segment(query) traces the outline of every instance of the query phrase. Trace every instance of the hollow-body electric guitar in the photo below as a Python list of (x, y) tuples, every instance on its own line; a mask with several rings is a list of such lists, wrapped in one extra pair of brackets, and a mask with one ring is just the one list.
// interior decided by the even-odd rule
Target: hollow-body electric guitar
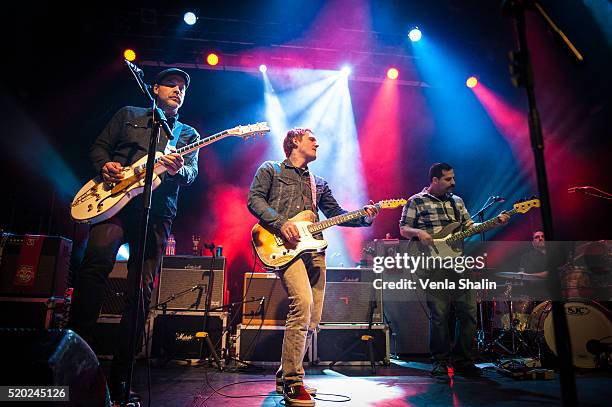
[[(329, 218), (315, 223), (316, 215), (310, 210), (302, 211), (289, 220), (294, 222), (299, 232), (299, 242), (295, 244), (286, 241), (282, 235), (273, 231), (269, 228), (257, 223), (252, 229), (252, 243), (258, 257), (265, 267), (272, 270), (279, 270), (288, 266), (305, 252), (319, 252), (325, 250), (328, 244), (326, 240), (315, 239), (313, 235), (327, 228), (367, 215), (364, 208)], [(407, 204), (405, 199), (382, 200), (374, 205), (379, 209), (395, 208)]]
[[(117, 213), (133, 198), (143, 192), (147, 157), (146, 155), (133, 164), (124, 168), (123, 172), (124, 178), (116, 183), (107, 183), (103, 181), (101, 176), (97, 176), (85, 184), (76, 195), (71, 205), (71, 216), (76, 222), (94, 224), (106, 220)], [(176, 150), (177, 154), (184, 155), (198, 149), (230, 136), (236, 136), (245, 139), (258, 135), (263, 135), (271, 130), (265, 121), (245, 126), (237, 126), (212, 135)], [(161, 183), (160, 175), (168, 169), (162, 164), (161, 157), (165, 154), (156, 151), (152, 189), (157, 188)]]

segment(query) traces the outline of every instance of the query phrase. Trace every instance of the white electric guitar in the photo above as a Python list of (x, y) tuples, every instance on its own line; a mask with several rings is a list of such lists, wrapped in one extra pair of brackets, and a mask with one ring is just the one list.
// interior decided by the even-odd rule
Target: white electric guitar
[[(75, 196), (71, 205), (71, 216), (76, 222), (94, 224), (105, 220), (115, 215), (133, 198), (143, 192), (147, 157), (146, 155), (133, 164), (124, 168), (123, 174), (124, 178), (118, 183), (107, 183), (103, 181), (101, 176), (96, 177), (85, 184)], [(245, 126), (236, 126), (195, 142), (176, 150), (177, 154), (184, 155), (220, 140), (226, 137), (235, 136), (245, 139), (264, 134), (270, 131), (266, 121)], [(168, 169), (161, 163), (162, 152), (156, 152), (152, 189), (157, 188), (161, 183), (160, 175)]]

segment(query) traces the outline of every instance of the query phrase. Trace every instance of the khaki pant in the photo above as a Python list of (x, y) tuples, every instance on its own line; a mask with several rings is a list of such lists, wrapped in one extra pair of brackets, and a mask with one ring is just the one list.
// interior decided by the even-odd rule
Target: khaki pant
[(325, 288), (326, 276), (325, 253), (311, 253), (304, 255), (285, 270), (279, 273), (282, 283), (288, 294), (290, 303), (287, 317), (282, 349), (281, 364), (278, 372), (282, 374), (283, 379), (287, 385), (302, 384), (304, 375), (303, 360), (306, 351), (312, 339), (312, 334), (317, 327), (321, 320)]

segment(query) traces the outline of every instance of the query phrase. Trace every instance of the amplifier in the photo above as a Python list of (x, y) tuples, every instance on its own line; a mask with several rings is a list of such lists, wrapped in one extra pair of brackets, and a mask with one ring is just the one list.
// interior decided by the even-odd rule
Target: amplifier
[[(336, 360), (347, 349), (355, 343), (359, 343), (361, 336), (371, 334), (374, 338), (374, 352), (375, 360), (386, 365), (390, 364), (390, 348), (389, 331), (387, 326), (382, 324), (373, 325), (371, 333), (368, 329), (368, 325), (362, 324), (351, 324), (347, 325), (321, 325), (321, 329), (317, 333), (314, 342), (314, 357), (317, 363), (328, 363)], [(362, 342), (340, 360), (339, 359), (338, 364), (370, 364), (366, 343)]]
[(127, 290), (127, 260), (117, 260), (109, 276), (106, 288), (105, 296), (102, 305), (100, 313), (101, 317), (122, 315), (124, 310)]
[(212, 282), (211, 308), (219, 307), (225, 304), (226, 281), (225, 271), (226, 261), (225, 257), (215, 257), (211, 276), (211, 264), (214, 258), (207, 256), (167, 256), (163, 258), (161, 271), (158, 284), (158, 309), (162, 309), (159, 304), (166, 302), (165, 309), (189, 311), (196, 310), (203, 310), (205, 306), (206, 294), (209, 286)]
[(53, 297), (49, 298), (9, 297), (0, 297), (0, 327), (15, 328), (38, 328), (45, 329), (61, 327), (61, 322), (67, 314), (67, 305), (63, 298)]
[[(72, 241), (58, 236), (42, 236), (4, 235), (0, 244), (0, 296), (33, 297), (63, 297), (67, 286), (72, 245)], [(32, 270), (31, 264), (27, 265), (21, 263), (29, 261), (37, 261), (36, 274), (33, 281), (28, 285), (15, 284), (18, 271), (22, 272), (26, 269)], [(39, 253), (31, 253), (28, 257), (28, 249), (35, 248), (36, 242), (44, 239)]]
[(263, 325), (274, 325), (276, 326), (285, 325), (286, 318), (289, 310), (289, 301), (287, 293), (282, 285), (281, 280), (276, 274), (271, 272), (267, 273), (245, 273), (244, 280), (244, 296), (245, 300), (257, 299), (261, 297), (265, 297), (265, 302), (263, 311), (262, 313), (260, 302), (252, 302), (243, 304), (243, 308), (242, 323), (246, 325), (261, 325), (263, 316)]
[(369, 323), (371, 305), (372, 307), (372, 323), (383, 323), (383, 311), (382, 290), (376, 290), (372, 282), (377, 275), (373, 273), (373, 268), (337, 268), (329, 267), (327, 271), (327, 280), (322, 319), (321, 323)]
[[(204, 314), (200, 312), (178, 312), (166, 314), (158, 313), (154, 320), (151, 353), (151, 357), (168, 360), (175, 359), (200, 359), (201, 346), (203, 348), (203, 357), (208, 357), (210, 353), (205, 343), (200, 339), (196, 339), (196, 333), (204, 330)], [(226, 349), (227, 325), (227, 313), (210, 313), (208, 317), (208, 331), (212, 343), (221, 359)]]
[[(237, 356), (240, 361), (262, 365), (279, 365), (281, 358), (282, 346), (285, 328), (284, 326), (248, 325), (240, 324), (237, 327), (236, 340), (236, 348)], [(304, 358), (305, 363), (311, 361), (313, 356), (312, 351), (313, 346), (309, 346)]]

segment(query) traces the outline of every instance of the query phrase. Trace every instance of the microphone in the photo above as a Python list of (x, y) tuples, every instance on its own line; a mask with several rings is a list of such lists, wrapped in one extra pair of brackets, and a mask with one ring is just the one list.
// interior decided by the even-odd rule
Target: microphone
[(491, 196), (490, 199), (491, 199), (495, 202), (505, 202), (505, 198), (504, 198), (500, 196)]
[(567, 192), (570, 193), (581, 192), (583, 192), (582, 193), (592, 187), (586, 186), (579, 186), (575, 187), (572, 187), (568, 188)]
[(200, 289), (203, 287), (201, 286), (203, 285), (199, 284), (194, 286), (189, 290), (192, 292), (198, 289)]
[(131, 70), (140, 77), (143, 78), (144, 78), (144, 71), (138, 67), (138, 66), (131, 62), (126, 59), (125, 62), (129, 69)]

